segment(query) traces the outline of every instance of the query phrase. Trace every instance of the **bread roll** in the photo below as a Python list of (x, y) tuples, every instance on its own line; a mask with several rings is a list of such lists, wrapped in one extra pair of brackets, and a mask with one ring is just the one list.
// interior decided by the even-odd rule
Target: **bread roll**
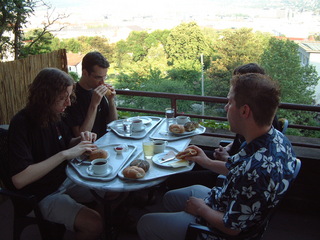
[(135, 160), (133, 160), (130, 164), (130, 166), (136, 166), (142, 168), (146, 173), (149, 170), (150, 166), (149, 162), (145, 160), (137, 159)]
[(89, 160), (91, 161), (98, 158), (102, 158), (106, 159), (108, 156), (108, 152), (102, 149), (97, 149), (93, 151), (92, 151), (89, 156)]
[(199, 127), (199, 123), (195, 122), (188, 122), (184, 124), (185, 131), (189, 132), (193, 131), (197, 128)]
[(188, 148), (183, 151), (178, 153), (176, 156), (177, 159), (183, 159), (188, 156), (195, 156), (197, 155), (197, 151), (196, 150), (191, 148)]
[(183, 125), (173, 124), (169, 126), (169, 131), (173, 133), (177, 133), (180, 134), (185, 132), (184, 126)]
[(106, 96), (111, 96), (112, 95), (112, 91), (108, 88), (106, 94)]
[(127, 178), (136, 179), (143, 178), (145, 176), (145, 172), (142, 168), (135, 166), (130, 166), (128, 167), (127, 167), (122, 171), (123, 175)]

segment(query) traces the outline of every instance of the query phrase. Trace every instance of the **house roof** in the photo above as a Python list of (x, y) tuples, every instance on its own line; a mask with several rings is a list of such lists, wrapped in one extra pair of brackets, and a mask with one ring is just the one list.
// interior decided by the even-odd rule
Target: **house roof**
[(308, 52), (320, 52), (320, 41), (315, 41), (311, 42), (301, 42), (299, 45)]
[(69, 66), (75, 66), (79, 64), (82, 60), (82, 59), (84, 56), (84, 55), (73, 53), (67, 53), (67, 61)]

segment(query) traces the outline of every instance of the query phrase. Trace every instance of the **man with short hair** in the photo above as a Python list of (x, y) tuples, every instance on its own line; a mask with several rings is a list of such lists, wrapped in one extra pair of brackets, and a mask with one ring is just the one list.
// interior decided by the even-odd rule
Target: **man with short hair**
[(184, 239), (189, 223), (194, 222), (213, 227), (229, 235), (237, 235), (241, 232), (252, 229), (263, 220), (271, 209), (276, 206), (279, 201), (284, 195), (293, 179), (293, 175), (296, 164), (296, 158), (289, 140), (271, 125), (280, 101), (280, 92), (277, 84), (267, 76), (255, 73), (251, 74), (237, 75), (232, 77), (230, 90), (228, 96), (228, 102), (225, 107), (231, 130), (245, 137), (245, 145), (240, 152), (230, 157), (227, 162), (209, 159), (203, 150), (196, 146), (189, 146), (197, 151), (197, 155), (184, 158), (187, 160), (195, 162), (207, 169), (226, 176), (222, 186), (210, 188), (200, 185), (195, 185), (170, 191), (165, 194), (163, 202), (169, 213), (152, 213), (142, 216), (138, 223), (138, 232), (141, 239), (158, 239), (175, 240)]
[(106, 58), (100, 52), (89, 52), (84, 57), (82, 63), (82, 75), (79, 81), (76, 85), (75, 93), (76, 95), (76, 102), (67, 109), (66, 121), (71, 128), (74, 136), (79, 136), (80, 132), (85, 131), (91, 131), (97, 134), (98, 139), (106, 133), (107, 124), (117, 119), (117, 108), (114, 100), (116, 93), (113, 87), (109, 84), (105, 84), (104, 82), (107, 77), (108, 69), (110, 65)]

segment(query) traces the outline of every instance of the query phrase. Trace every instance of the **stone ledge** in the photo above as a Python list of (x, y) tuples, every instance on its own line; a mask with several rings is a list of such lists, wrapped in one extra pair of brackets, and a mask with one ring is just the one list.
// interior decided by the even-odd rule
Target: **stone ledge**
[[(197, 145), (202, 147), (205, 148), (216, 148), (218, 147), (221, 140), (232, 140), (230, 139), (222, 138), (205, 136), (197, 135), (192, 138), (191, 144)], [(299, 147), (293, 146), (294, 150), (297, 156), (297, 157), (307, 159), (315, 159), (320, 160), (320, 149), (313, 148)], [(299, 142), (303, 142), (309, 141), (307, 142), (319, 144), (320, 140), (320, 139), (311, 138), (307, 138), (292, 136), (288, 136), (289, 140)]]

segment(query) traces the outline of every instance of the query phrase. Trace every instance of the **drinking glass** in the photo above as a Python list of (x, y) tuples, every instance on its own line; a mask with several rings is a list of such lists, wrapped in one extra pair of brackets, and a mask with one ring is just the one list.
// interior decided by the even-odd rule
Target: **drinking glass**
[(144, 155), (145, 159), (147, 160), (152, 158), (154, 154), (154, 143), (151, 141), (147, 141), (142, 143)]
[(162, 132), (160, 133), (167, 136), (168, 134), (169, 136), (169, 126), (174, 123), (174, 109), (172, 108), (166, 108), (165, 110), (166, 124), (166, 128), (164, 132)]
[(126, 137), (127, 136), (131, 136), (132, 132), (132, 121), (131, 121), (127, 119), (123, 120), (123, 129)]

